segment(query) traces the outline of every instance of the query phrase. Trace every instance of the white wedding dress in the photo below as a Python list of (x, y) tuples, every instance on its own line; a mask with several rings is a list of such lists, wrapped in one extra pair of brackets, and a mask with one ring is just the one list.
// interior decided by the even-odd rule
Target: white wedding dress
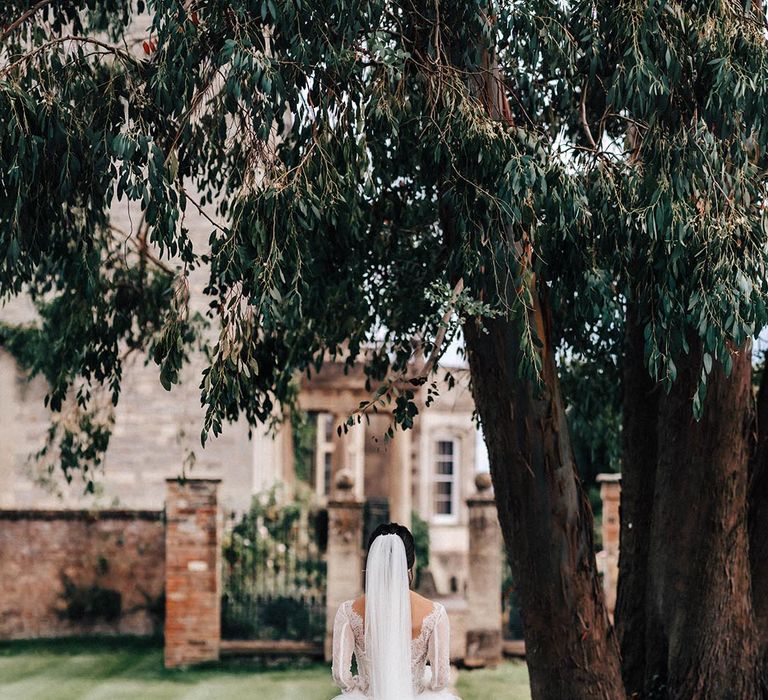
[[(368, 556), (366, 582), (365, 621), (354, 609), (352, 600), (342, 603), (337, 612), (334, 623), (332, 676), (335, 683), (343, 692), (333, 700), (460, 700), (446, 689), (450, 682), (449, 623), (445, 608), (436, 602), (432, 611), (423, 619), (420, 633), (415, 639), (411, 638), (411, 610), (405, 549), (398, 535), (381, 535), (374, 540)], [(356, 661), (357, 673), (352, 673), (353, 655)]]
[[(424, 618), (420, 635), (411, 641), (411, 667), (413, 682), (413, 696), (419, 700), (458, 700), (456, 696), (445, 690), (450, 681), (449, 640), (449, 625), (447, 613), (441, 604), (435, 604), (433, 611)], [(363, 620), (353, 608), (351, 600), (343, 603), (337, 611), (334, 627), (333, 658), (332, 674), (334, 682), (343, 692), (333, 700), (370, 700), (370, 682), (364, 642)], [(357, 662), (357, 674), (353, 676), (351, 668), (353, 653)]]

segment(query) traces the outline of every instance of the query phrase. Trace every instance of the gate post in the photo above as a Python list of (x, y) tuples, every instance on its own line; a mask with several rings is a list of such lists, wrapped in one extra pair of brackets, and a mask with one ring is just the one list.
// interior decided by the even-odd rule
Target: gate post
[(603, 586), (606, 605), (609, 616), (612, 622), (616, 603), (618, 575), (620, 522), (619, 514), (621, 489), (621, 474), (597, 474), (597, 482), (601, 484), (600, 493), (602, 504), (602, 525), (601, 529), (603, 549), (596, 556), (598, 569), (603, 576)]
[(476, 477), (477, 494), (467, 500), (469, 512), (469, 570), (467, 590), (468, 613), (467, 617), (468, 623), (465, 665), (477, 667), (498, 663), (501, 659), (502, 648), (501, 609), (502, 555), (501, 531), (499, 526), (494, 497), (490, 489), (491, 485), (490, 474), (480, 473)]
[(359, 596), (362, 591), (362, 563), (363, 503), (354, 498), (354, 478), (349, 470), (343, 469), (337, 474), (334, 491), (335, 499), (328, 503), (327, 587), (326, 592), (326, 631), (324, 648), (325, 660), (330, 661), (332, 657), (332, 641), (334, 620), (338, 606), (346, 600)]
[(166, 668), (182, 667), (219, 658), (220, 634), (221, 567), (221, 542), (222, 518), (218, 503), (219, 479), (168, 479), (166, 499), (166, 530), (164, 659)]

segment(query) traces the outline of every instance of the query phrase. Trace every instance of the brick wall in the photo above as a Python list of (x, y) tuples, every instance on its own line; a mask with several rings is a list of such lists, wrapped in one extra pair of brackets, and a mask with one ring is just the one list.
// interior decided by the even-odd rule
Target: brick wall
[[(160, 511), (32, 511), (0, 510), (0, 639), (64, 636), (86, 634), (132, 634), (143, 635), (159, 633), (162, 627), (162, 596), (164, 588), (165, 548), (163, 516)], [(107, 621), (101, 616), (80, 615), (79, 621), (68, 619), (67, 610), (105, 600), (99, 591), (82, 594), (83, 590), (94, 586), (103, 591), (118, 592), (121, 598), (121, 614), (115, 621)], [(80, 590), (69, 596), (65, 596), (65, 579)], [(107, 593), (113, 600), (115, 593)]]

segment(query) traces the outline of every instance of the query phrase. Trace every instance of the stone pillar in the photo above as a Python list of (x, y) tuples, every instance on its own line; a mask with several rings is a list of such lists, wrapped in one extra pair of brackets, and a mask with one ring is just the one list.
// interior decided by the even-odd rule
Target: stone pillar
[(327, 554), (326, 625), (326, 632), (324, 649), (326, 661), (332, 658), (332, 640), (334, 619), (339, 605), (346, 600), (358, 597), (363, 592), (363, 580), (362, 571), (363, 503), (354, 498), (354, 479), (350, 470), (342, 470), (337, 476), (335, 487), (336, 498), (328, 503), (329, 524)]
[[(340, 485), (339, 477), (342, 473), (346, 468), (345, 439), (348, 436), (342, 431), (341, 435), (338, 434), (338, 427), (344, 424), (346, 417), (342, 414), (338, 413), (332, 413), (332, 420), (333, 430), (332, 437), (333, 451), (331, 457), (330, 489), (328, 496), (330, 501), (344, 500), (351, 497), (351, 493), (347, 493)], [(353, 480), (354, 475), (350, 475)]]
[(502, 621), (501, 598), (502, 572), (502, 540), (489, 473), (479, 473), (476, 478), (477, 494), (467, 500), (469, 512), (469, 560), (467, 594), (468, 609), (467, 616), (467, 642), (464, 663), (471, 668), (496, 664), (502, 659)]
[(201, 662), (218, 659), (220, 640), (221, 558), (221, 540), (222, 518), (218, 503), (219, 479), (168, 479), (166, 502), (165, 627), (165, 666), (169, 668), (182, 667)]
[(602, 524), (601, 529), (603, 550), (597, 554), (598, 568), (603, 577), (603, 585), (606, 604), (609, 615), (612, 621), (616, 602), (618, 575), (618, 569), (620, 538), (620, 512), (621, 474), (598, 474), (597, 481), (601, 484), (602, 516)]
[(412, 501), (411, 444), (412, 430), (403, 430), (398, 428), (394, 433), (394, 437), (390, 441), (388, 446), (389, 462), (388, 460), (390, 492), (389, 496), (390, 512), (390, 521), (399, 523), (411, 528)]
[(364, 421), (359, 424), (354, 425), (347, 436), (347, 455), (348, 461), (346, 466), (351, 470), (354, 480), (354, 495), (356, 499), (361, 501), (365, 499), (364, 487), (365, 483), (365, 448), (366, 422)]
[(293, 436), (293, 431), (289, 415), (283, 415), (284, 422), (280, 425), (275, 439), (278, 444), (280, 455), (281, 476), (271, 485), (282, 482), (284, 490), (284, 498), (289, 499), (294, 498), (296, 487), (295, 458)]
[(345, 424), (347, 418), (346, 414), (336, 413), (332, 415), (334, 428), (331, 483), (332, 487), (329, 495), (331, 500), (338, 500), (338, 477), (341, 472), (349, 472), (353, 480), (354, 499), (364, 500), (364, 486), (365, 430), (366, 426), (364, 422), (347, 427), (347, 431), (338, 436), (337, 427)]

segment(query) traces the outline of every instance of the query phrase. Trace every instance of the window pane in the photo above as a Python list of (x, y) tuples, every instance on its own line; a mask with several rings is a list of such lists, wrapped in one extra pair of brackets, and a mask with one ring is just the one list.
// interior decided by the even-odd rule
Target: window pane
[(324, 415), (325, 424), (325, 428), (324, 432), (325, 442), (333, 442), (334, 427), (333, 420), (333, 415), (329, 414)]
[(454, 515), (453, 497), (455, 492), (454, 482), (457, 468), (456, 461), (456, 446), (454, 440), (437, 440), (435, 444), (434, 489), (434, 515), (449, 516)]
[(330, 495), (331, 487), (332, 461), (332, 454), (329, 452), (324, 452), (324, 495)]

